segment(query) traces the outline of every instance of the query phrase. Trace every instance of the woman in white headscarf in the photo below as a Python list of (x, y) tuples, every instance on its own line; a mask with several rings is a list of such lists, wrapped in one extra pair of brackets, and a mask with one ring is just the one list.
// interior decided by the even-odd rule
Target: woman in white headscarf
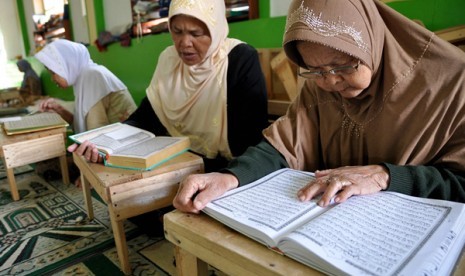
[[(205, 1), (190, 1), (176, 0), (171, 2), (169, 13), (169, 29), (174, 45), (167, 48), (160, 55), (154, 76), (147, 90), (147, 97), (143, 99), (140, 106), (129, 118), (126, 123), (151, 131), (157, 135), (188, 136), (191, 141), (191, 149), (204, 157), (205, 171), (215, 171), (227, 165), (228, 161), (244, 152), (247, 147), (257, 144), (262, 138), (262, 130), (267, 127), (267, 95), (265, 82), (256, 50), (242, 41), (227, 37), (229, 30), (225, 15), (225, 4), (223, 0)], [(87, 145), (82, 144), (76, 152), (86, 155), (88, 160), (98, 161), (97, 151), (86, 151)], [(75, 145), (69, 150), (75, 150)]]
[(56, 112), (61, 115), (68, 123), (72, 124), (75, 132), (77, 133), (103, 126), (112, 123), (123, 121), (136, 109), (136, 105), (126, 86), (111, 72), (106, 67), (97, 64), (93, 62), (86, 47), (82, 44), (63, 39), (59, 39), (49, 44), (34, 56), (52, 73), (52, 80), (61, 88), (73, 87), (75, 102), (74, 114), (69, 111), (59, 104), (52, 98), (43, 101), (40, 105), (40, 111)]

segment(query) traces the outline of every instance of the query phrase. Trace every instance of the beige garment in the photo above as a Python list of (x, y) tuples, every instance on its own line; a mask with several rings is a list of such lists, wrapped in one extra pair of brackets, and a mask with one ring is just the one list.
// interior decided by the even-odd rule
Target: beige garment
[(122, 91), (114, 92), (109, 94), (103, 98), (99, 101), (91, 108), (86, 117), (86, 122), (87, 130), (93, 129), (107, 125), (112, 123), (121, 122), (127, 119), (131, 113), (135, 111), (137, 107), (136, 106), (130, 94), (126, 89)]
[(347, 53), (359, 59), (374, 71), (370, 86), (356, 98), (344, 99), (337, 93), (326, 92), (318, 88), (312, 81), (308, 81), (286, 115), (265, 131), (265, 136), (284, 156), (292, 168), (312, 171), (349, 165), (365, 165), (386, 162), (399, 165), (436, 165), (460, 172), (465, 172), (465, 55), (452, 45), (378, 1), (366, 0), (329, 0), (325, 1), (307, 0), (294, 0), (291, 4), (283, 44), (287, 54), (296, 64), (302, 64), (293, 41), (300, 40), (320, 43)]
[(156, 114), (171, 136), (189, 136), (191, 141), (191, 149), (209, 158), (214, 158), (220, 155), (228, 159), (233, 158), (228, 144), (227, 121), (227, 80), (228, 54), (240, 41), (227, 38), (229, 30), (225, 15), (225, 6), (224, 1), (217, 0), (211, 1), (199, 1), (175, 0), (170, 3), (169, 20), (174, 16), (181, 14), (192, 16), (205, 23), (210, 33), (212, 42), (204, 60), (198, 64), (190, 66), (185, 65), (178, 55), (174, 46), (169, 47), (160, 55), (156, 70), (147, 91), (148, 98)]

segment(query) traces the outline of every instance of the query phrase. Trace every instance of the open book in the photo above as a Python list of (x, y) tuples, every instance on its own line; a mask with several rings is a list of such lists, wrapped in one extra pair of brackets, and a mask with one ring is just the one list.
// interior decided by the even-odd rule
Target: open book
[(69, 136), (70, 139), (79, 144), (87, 140), (95, 145), (104, 157), (104, 163), (107, 166), (139, 170), (150, 170), (172, 158), (188, 150), (190, 146), (190, 141), (188, 137), (180, 137), (156, 136), (152, 133), (130, 125), (121, 123), (115, 123), (106, 126)]
[(5, 120), (3, 127), (7, 135), (20, 134), (33, 132), (62, 127), (67, 127), (68, 124), (59, 114), (50, 112), (45, 112), (43, 113), (38, 113), (33, 115), (19, 116), (12, 120)]
[(297, 191), (313, 179), (313, 174), (289, 169), (282, 169), (254, 182), (230, 191), (221, 197), (211, 202), (205, 207), (204, 212), (232, 228), (254, 239), (279, 252), (325, 273), (335, 275), (449, 275), (461, 253), (465, 240), (465, 223), (464, 204), (446, 201), (420, 198), (389, 192), (380, 192), (372, 195), (354, 196), (342, 203), (323, 208), (316, 205), (316, 200), (301, 202), (296, 198)]

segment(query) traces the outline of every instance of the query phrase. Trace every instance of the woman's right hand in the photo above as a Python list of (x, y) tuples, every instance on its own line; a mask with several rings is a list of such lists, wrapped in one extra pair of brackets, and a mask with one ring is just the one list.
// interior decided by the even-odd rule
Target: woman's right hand
[(39, 111), (42, 112), (58, 112), (62, 107), (61, 105), (57, 103), (56, 99), (52, 98), (48, 98), (39, 103)]
[(184, 180), (182, 180), (179, 186), (177, 194), (173, 201), (173, 206), (183, 212), (194, 213), (198, 213), (211, 201), (219, 197), (229, 190), (236, 188), (239, 184), (238, 180), (234, 175), (225, 173), (209, 173), (205, 174), (195, 174), (187, 176)]
[(72, 153), (73, 152), (80, 156), (84, 156), (85, 159), (90, 162), (97, 163), (103, 163), (103, 158), (102, 156), (95, 145), (88, 141), (85, 141), (81, 144), (73, 144), (68, 147), (67, 150)]

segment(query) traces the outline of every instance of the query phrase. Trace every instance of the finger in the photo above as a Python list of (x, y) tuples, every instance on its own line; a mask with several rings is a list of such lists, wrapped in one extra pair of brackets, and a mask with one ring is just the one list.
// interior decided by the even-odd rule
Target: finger
[(41, 102), (39, 106), (39, 110), (40, 112), (44, 112), (46, 110), (47, 104), (45, 102)]
[(325, 177), (329, 175), (333, 170), (332, 169), (328, 169), (326, 170), (319, 170), (315, 171), (315, 174), (316, 178)]
[(75, 149), (76, 154), (80, 155), (78, 156), (83, 156), (85, 151), (87, 147), (90, 142), (86, 141), (84, 141), (81, 145), (77, 145), (79, 146)]
[(87, 161), (91, 161), (92, 155), (92, 153), (95, 147), (93, 146), (95, 145), (90, 144), (88, 148), (87, 146), (87, 149), (84, 154)]
[(337, 203), (341, 203), (345, 201), (349, 198), (354, 195), (354, 192), (355, 190), (353, 186), (352, 187), (348, 186), (345, 186), (344, 189), (339, 192), (336, 196), (334, 200)]
[(318, 203), (319, 206), (324, 207), (328, 206), (330, 203), (332, 198), (334, 198), (337, 193), (343, 188), (343, 184), (342, 184), (340, 179), (336, 177), (329, 177), (327, 181), (328, 184), (327, 187)]
[(182, 181), (181, 182), (176, 196), (173, 201), (173, 206), (178, 209), (184, 212), (189, 212), (198, 213), (199, 209), (195, 208), (193, 204), (193, 198), (199, 190), (196, 177), (193, 174)]
[(92, 150), (91, 155), (91, 161), (95, 163), (98, 162), (99, 158), (99, 152), (97, 148), (95, 146)]
[(67, 151), (72, 153), (73, 152), (77, 149), (79, 145), (75, 143), (73, 144), (69, 146), (68, 145)]
[(196, 210), (201, 210), (210, 202), (215, 199), (224, 194), (225, 191), (213, 188), (211, 185), (205, 189), (200, 189), (201, 192), (197, 194), (193, 200), (193, 204)]
[(353, 184), (350, 180), (335, 176), (337, 177), (329, 177), (327, 181), (328, 183), (328, 187), (322, 197), (318, 204), (321, 206), (326, 206), (330, 204), (332, 199), (334, 198), (334, 202), (338, 203), (345, 201), (349, 197), (353, 195), (354, 188)]
[(325, 190), (327, 185), (326, 183), (326, 179), (317, 179), (308, 184), (303, 188), (298, 191), (297, 195), (300, 201), (308, 201), (315, 197), (317, 195), (321, 194)]

